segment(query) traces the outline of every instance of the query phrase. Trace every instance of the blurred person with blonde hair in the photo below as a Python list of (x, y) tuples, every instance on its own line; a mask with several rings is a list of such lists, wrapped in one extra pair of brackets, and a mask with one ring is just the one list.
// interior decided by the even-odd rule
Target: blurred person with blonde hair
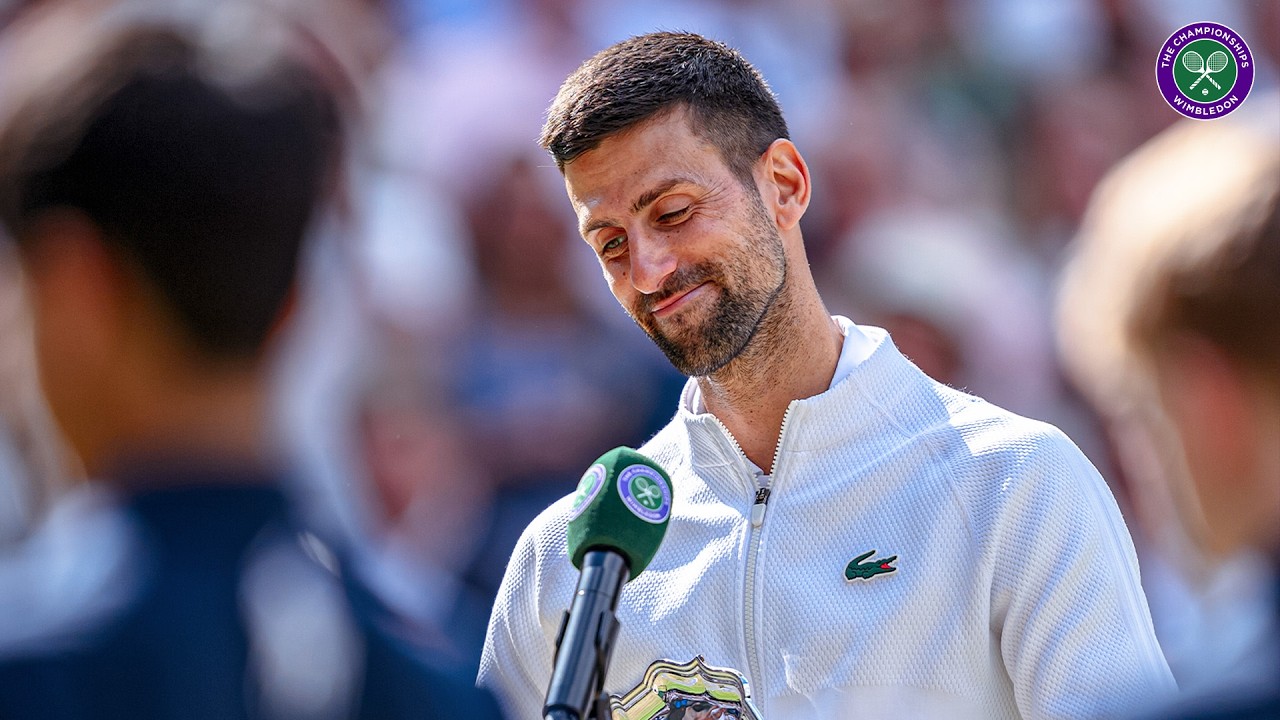
[[(1172, 548), (1193, 586), (1207, 583), (1214, 569), (1243, 551), (1260, 552), (1274, 567), (1280, 564), (1280, 112), (1280, 97), (1259, 97), (1250, 111), (1212, 122), (1184, 121), (1143, 146), (1109, 175), (1094, 195), (1064, 279), (1059, 304), (1059, 340), (1070, 371), (1119, 429), (1122, 453), (1138, 481), (1135, 496), (1154, 537), (1184, 540)], [(1271, 640), (1233, 672), (1213, 677), (1215, 688), (1158, 717), (1215, 718), (1280, 718), (1280, 648)], [(1157, 460), (1144, 470), (1138, 461), (1144, 452)], [(1216, 627), (1239, 619), (1228, 615), (1214, 617)]]
[(14, 23), (0, 46), (0, 223), (15, 242), (29, 283), (40, 382), (58, 425), (89, 479), (58, 506), (16, 557), (0, 566), (0, 718), (328, 720), (498, 716), (492, 701), (461, 674), (432, 666), (391, 629), (387, 613), (353, 582), (330, 548), (300, 523), (266, 422), (268, 360), (290, 309), (298, 258), (315, 220), (333, 200), (342, 161), (344, 114), (327, 50), (303, 25), (259, 2), (223, 2), (203, 9), (145, 2), (65, 2), (40, 6)]

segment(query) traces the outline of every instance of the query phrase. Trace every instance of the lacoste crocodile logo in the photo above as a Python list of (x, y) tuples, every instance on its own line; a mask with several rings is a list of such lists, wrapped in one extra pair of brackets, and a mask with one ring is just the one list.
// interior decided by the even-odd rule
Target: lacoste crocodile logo
[(877, 550), (872, 550), (854, 558), (847, 566), (844, 573), (847, 581), (858, 579), (869, 580), (878, 575), (894, 572), (898, 569), (890, 564), (897, 559), (896, 555), (885, 558), (862, 562), (875, 554)]

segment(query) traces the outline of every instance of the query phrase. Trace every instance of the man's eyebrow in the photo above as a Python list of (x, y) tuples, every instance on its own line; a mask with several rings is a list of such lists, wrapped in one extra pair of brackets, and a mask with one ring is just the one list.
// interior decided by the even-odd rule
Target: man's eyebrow
[(585, 238), (590, 235), (593, 231), (603, 228), (615, 225), (615, 221), (604, 218), (597, 218), (580, 227), (580, 234)]
[(635, 201), (630, 208), (630, 212), (634, 214), (639, 212), (677, 185), (693, 182), (686, 177), (674, 177), (666, 180), (657, 186), (641, 194)]
[[(692, 179), (681, 175), (665, 180), (658, 185), (642, 193), (632, 204), (629, 209), (632, 214), (638, 213), (674, 187), (683, 184), (692, 184), (696, 182)], [(602, 228), (617, 225), (617, 221), (606, 218), (599, 218), (590, 221), (581, 226), (581, 233), (584, 238), (594, 231)]]

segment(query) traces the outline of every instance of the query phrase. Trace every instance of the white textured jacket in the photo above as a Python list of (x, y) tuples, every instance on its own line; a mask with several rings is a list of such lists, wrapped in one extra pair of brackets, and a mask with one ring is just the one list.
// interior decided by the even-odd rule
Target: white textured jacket
[[(772, 477), (760, 476), (716, 417), (695, 411), (695, 385), (689, 382), (675, 419), (640, 450), (668, 470), (674, 485), (673, 513), (664, 543), (649, 567), (622, 590), (618, 614), (621, 626), (605, 688), (618, 696), (637, 685), (655, 659), (685, 662), (701, 654), (709, 664), (737, 669), (750, 681), (756, 706), (766, 720), (958, 718), (1097, 718), (1120, 714), (1175, 687), (1154, 635), (1131, 540), (1113, 497), (1097, 471), (1067, 437), (1052, 426), (1020, 417), (931, 380), (903, 357), (881, 329), (862, 328), (874, 346), (869, 355), (821, 395), (791, 403), (782, 430)], [(512, 557), (494, 609), (481, 663), (480, 683), (493, 689), (516, 720), (540, 718), (561, 616), (572, 598), (578, 574), (566, 556), (567, 497), (541, 514), (523, 534)], [(869, 551), (861, 566), (894, 556), (892, 571), (847, 580), (846, 567)]]

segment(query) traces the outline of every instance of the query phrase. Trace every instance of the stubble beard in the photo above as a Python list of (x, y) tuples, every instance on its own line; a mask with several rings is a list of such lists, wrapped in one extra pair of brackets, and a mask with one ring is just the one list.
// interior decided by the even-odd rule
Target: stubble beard
[[(641, 299), (639, 306), (628, 311), (635, 322), (643, 329), (679, 372), (692, 377), (709, 376), (724, 368), (750, 346), (765, 341), (768, 334), (760, 332), (783, 290), (787, 275), (787, 265), (781, 238), (757, 198), (751, 215), (749, 251), (725, 260), (740, 267), (739, 287), (733, 289), (727, 283), (729, 269), (724, 262), (706, 261), (678, 269), (668, 279), (661, 290)], [(689, 290), (707, 281), (719, 289), (719, 295), (706, 320), (700, 323), (680, 316), (668, 319), (666, 329), (660, 328), (650, 309), (653, 305), (675, 294)]]

